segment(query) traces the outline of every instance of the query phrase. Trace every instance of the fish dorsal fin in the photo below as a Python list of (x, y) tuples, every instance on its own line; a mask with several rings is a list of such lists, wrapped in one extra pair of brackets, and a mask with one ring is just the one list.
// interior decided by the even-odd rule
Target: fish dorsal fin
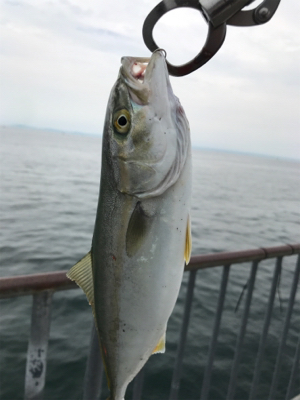
[(166, 335), (166, 332), (164, 332), (163, 336), (162, 336), (152, 353), (152, 354), (163, 353), (165, 352)]
[(186, 263), (186, 266), (189, 262), (191, 257), (192, 245), (191, 227), (190, 216), (188, 215), (187, 225), (186, 230), (185, 251), (184, 252), (184, 259)]
[(67, 277), (76, 283), (85, 293), (89, 303), (93, 307), (94, 312), (94, 293), (93, 282), (92, 263), (91, 250), (79, 261), (71, 268), (67, 274)]

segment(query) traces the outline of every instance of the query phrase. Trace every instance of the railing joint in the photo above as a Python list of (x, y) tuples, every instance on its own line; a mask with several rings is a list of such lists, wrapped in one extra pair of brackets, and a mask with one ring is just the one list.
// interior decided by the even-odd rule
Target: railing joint
[(291, 255), (295, 254), (296, 250), (296, 249), (293, 245), (289, 244), (285, 244), (290, 247), (292, 251)]
[(264, 255), (264, 258), (262, 259), (267, 259), (268, 257), (268, 253), (266, 248), (262, 247), (259, 248), (263, 251)]

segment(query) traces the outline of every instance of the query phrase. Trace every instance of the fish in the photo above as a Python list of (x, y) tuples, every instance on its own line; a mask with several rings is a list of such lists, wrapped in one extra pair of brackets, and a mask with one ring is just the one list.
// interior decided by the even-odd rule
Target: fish
[(128, 385), (141, 369), (152, 354), (165, 352), (165, 342), (167, 323), (177, 299), (185, 266), (190, 260), (192, 243), (190, 210), (191, 206), (192, 174), (190, 128), (184, 110), (171, 87), (164, 50), (157, 50), (149, 57), (123, 57), (118, 77), (109, 97), (102, 140), (102, 160), (99, 197), (91, 249), (82, 259), (70, 269), (67, 276), (83, 289), (92, 308), (110, 394), (110, 400), (123, 400)]

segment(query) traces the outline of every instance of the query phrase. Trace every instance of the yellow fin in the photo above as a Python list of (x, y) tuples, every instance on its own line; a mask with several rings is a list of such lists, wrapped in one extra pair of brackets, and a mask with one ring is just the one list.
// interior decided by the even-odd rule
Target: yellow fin
[(186, 263), (186, 266), (189, 262), (191, 257), (192, 245), (191, 226), (190, 217), (188, 214), (188, 218), (186, 232), (185, 248), (184, 255), (184, 259)]
[(93, 273), (92, 268), (92, 260), (91, 251), (90, 251), (68, 271), (67, 276), (71, 280), (76, 282), (76, 283), (84, 292), (90, 305), (91, 305), (95, 321), (96, 330), (98, 335), (100, 349), (103, 362), (107, 378), (108, 388), (110, 388), (110, 381), (107, 373), (107, 369), (105, 359), (105, 355), (104, 355), (106, 351), (101, 344), (101, 342), (98, 331), (95, 314), (94, 299)]
[(75, 281), (78, 286), (83, 290), (87, 297), (89, 303), (93, 308), (94, 313), (94, 291), (93, 282), (92, 263), (91, 252), (88, 252), (85, 256), (72, 267), (67, 274), (67, 277), (73, 281)]
[(164, 353), (165, 351), (166, 335), (166, 333), (164, 333), (164, 334), (160, 340), (159, 341), (152, 353), (153, 354), (160, 353)]

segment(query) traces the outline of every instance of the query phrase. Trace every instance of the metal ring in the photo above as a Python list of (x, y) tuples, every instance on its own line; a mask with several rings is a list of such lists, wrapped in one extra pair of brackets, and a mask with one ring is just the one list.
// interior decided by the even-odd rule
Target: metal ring
[[(226, 24), (224, 23), (215, 28), (209, 21), (208, 23), (208, 35), (205, 43), (203, 47), (196, 57), (189, 62), (185, 64), (177, 66), (170, 64), (166, 59), (169, 74), (175, 76), (184, 76), (194, 71), (202, 66), (213, 57), (223, 44), (226, 33)], [(152, 32), (155, 25), (160, 18), (169, 11), (178, 8), (183, 8), (183, 7), (196, 9), (202, 13), (202, 9), (198, 0), (191, 0), (188, 2), (185, 0), (175, 0), (177, 1), (167, 2), (161, 1), (149, 14), (144, 21), (143, 30), (143, 38), (145, 43), (149, 50), (153, 52), (159, 48), (159, 47), (154, 40)]]
[(152, 52), (154, 53), (160, 51), (164, 53), (164, 57), (166, 58), (167, 57), (167, 53), (166, 50), (165, 50), (161, 48), (158, 48)]

